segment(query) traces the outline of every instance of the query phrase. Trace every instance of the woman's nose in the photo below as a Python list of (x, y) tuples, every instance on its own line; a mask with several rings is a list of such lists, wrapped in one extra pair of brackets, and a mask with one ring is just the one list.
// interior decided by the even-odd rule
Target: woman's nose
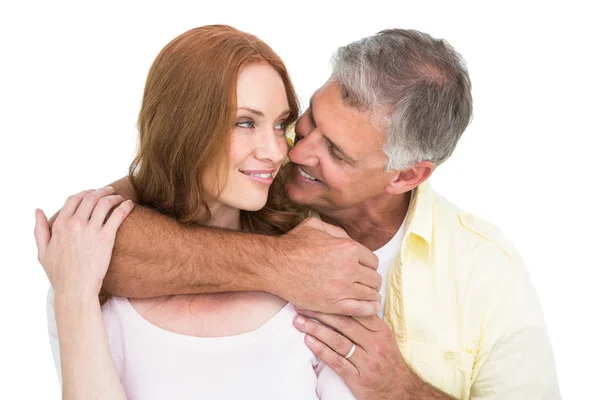
[(287, 146), (285, 138), (273, 129), (266, 129), (261, 136), (260, 142), (257, 147), (256, 154), (257, 158), (263, 160), (268, 160), (276, 164), (281, 162), (287, 154)]

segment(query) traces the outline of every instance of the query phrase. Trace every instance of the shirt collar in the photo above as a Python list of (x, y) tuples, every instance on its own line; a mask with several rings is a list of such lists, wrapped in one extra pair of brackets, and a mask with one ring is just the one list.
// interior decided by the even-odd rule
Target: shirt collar
[[(434, 194), (431, 185), (429, 181), (425, 181), (414, 190), (411, 199), (405, 222), (406, 229), (401, 248), (401, 259), (406, 264), (411, 264), (426, 265), (429, 257), (432, 240), (433, 210), (433, 198)], [(312, 210), (310, 210), (308, 216), (316, 217), (320, 219), (320, 215)]]
[(406, 231), (401, 249), (401, 258), (404, 264), (427, 264), (429, 257), (432, 240), (433, 210), (433, 190), (429, 181), (425, 181), (414, 190), (407, 214), (406, 221)]

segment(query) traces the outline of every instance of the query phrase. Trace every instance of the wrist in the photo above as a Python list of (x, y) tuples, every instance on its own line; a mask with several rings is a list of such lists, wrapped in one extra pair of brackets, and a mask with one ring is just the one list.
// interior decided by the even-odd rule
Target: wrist
[(82, 309), (89, 308), (89, 306), (99, 302), (97, 294), (90, 290), (78, 290), (74, 289), (72, 290), (60, 289), (55, 291), (54, 300), (54, 304), (56, 312), (67, 310), (74, 311), (77, 309)]

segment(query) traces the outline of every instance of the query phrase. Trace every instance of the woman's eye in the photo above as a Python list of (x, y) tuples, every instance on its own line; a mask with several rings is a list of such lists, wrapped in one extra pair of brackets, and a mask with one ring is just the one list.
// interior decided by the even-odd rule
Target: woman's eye
[(237, 127), (246, 128), (250, 128), (248, 129), (254, 128), (254, 122), (252, 121), (239, 121), (241, 122), (237, 122), (236, 125)]
[(285, 131), (286, 129), (286, 123), (287, 122), (283, 121), (281, 122), (276, 125), (275, 124), (275, 129), (280, 130), (281, 130)]

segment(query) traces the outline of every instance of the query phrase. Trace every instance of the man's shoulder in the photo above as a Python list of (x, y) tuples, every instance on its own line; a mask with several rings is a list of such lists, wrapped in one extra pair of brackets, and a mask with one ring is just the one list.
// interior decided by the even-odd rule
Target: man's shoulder
[(494, 248), (500, 251), (495, 252), (511, 260), (519, 260), (519, 255), (514, 245), (504, 234), (498, 226), (488, 221), (460, 208), (441, 195), (433, 192), (434, 200), (434, 219), (433, 223), (436, 234), (446, 235), (451, 236), (453, 244), (459, 248), (465, 250), (488, 250)]

